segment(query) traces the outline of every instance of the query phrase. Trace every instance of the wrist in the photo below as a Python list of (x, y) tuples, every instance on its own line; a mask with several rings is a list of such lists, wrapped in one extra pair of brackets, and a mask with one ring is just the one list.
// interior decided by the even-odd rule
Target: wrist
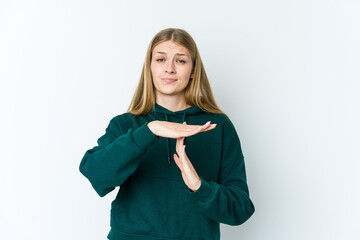
[(200, 188), (201, 184), (201, 180), (200, 177), (198, 181), (193, 188), (191, 188), (189, 189), (193, 192), (195, 192)]
[(154, 121), (152, 121), (147, 124), (147, 125), (150, 130), (154, 135), (158, 136), (156, 133), (156, 127), (155, 129), (156, 123), (157, 120)]

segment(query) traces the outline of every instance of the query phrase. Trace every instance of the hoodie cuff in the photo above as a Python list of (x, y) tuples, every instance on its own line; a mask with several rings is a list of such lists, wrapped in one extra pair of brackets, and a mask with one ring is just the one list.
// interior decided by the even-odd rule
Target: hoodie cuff
[(195, 192), (191, 191), (188, 187), (188, 191), (190, 195), (195, 197), (201, 201), (206, 202), (204, 201), (208, 201), (211, 198), (212, 194), (212, 188), (211, 184), (210, 184), (201, 177), (200, 176), (201, 182), (200, 188), (196, 191)]
[(154, 134), (149, 128), (147, 125), (148, 123), (147, 121), (145, 124), (133, 131), (132, 136), (133, 134), (133, 138), (137, 146), (142, 150), (146, 150), (146, 148), (152, 144), (157, 140), (160, 138)]

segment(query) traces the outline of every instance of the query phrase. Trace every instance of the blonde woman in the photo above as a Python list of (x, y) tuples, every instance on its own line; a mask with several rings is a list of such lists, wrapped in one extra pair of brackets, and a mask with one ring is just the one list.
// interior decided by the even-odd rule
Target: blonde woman
[(254, 213), (254, 206), (249, 196), (243, 155), (238, 135), (228, 116), (217, 106), (197, 47), (193, 39), (184, 29), (167, 28), (157, 33), (149, 44), (139, 83), (127, 112), (116, 116), (111, 119), (105, 133), (97, 141), (98, 145), (86, 151), (80, 163), (80, 171), (90, 182), (101, 198), (119, 186), (116, 198), (111, 205), (111, 229), (107, 237), (111, 240), (211, 240), (220, 239), (220, 223), (231, 225), (241, 225)]

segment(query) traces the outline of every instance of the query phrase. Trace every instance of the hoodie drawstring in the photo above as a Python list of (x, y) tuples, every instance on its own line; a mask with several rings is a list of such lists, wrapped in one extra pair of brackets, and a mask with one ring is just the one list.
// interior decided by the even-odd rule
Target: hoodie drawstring
[[(184, 112), (183, 115), (182, 123), (186, 122), (185, 121), (185, 118), (186, 112)], [(183, 144), (185, 145), (185, 137), (184, 140)]]
[[(170, 141), (168, 137), (167, 140), (167, 145), (168, 157), (168, 161), (169, 165), (171, 164), (170, 149), (170, 145), (169, 141)], [(185, 122), (186, 112), (183, 112), (182, 124), (183, 123)], [(168, 121), (168, 117), (166, 113), (165, 114), (166, 121)], [(184, 146), (185, 144), (185, 137), (184, 139)]]
[[(170, 159), (170, 149), (169, 138), (167, 138), (167, 146), (168, 156), (168, 160), (169, 166), (171, 164)], [(168, 118), (166, 112), (165, 115), (166, 121), (168, 121)]]

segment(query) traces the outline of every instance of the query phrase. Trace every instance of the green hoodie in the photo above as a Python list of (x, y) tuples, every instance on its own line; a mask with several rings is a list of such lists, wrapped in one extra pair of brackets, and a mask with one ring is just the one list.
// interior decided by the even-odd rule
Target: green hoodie
[[(254, 206), (249, 197), (244, 161), (239, 138), (233, 125), (229, 118), (223, 114), (206, 113), (196, 106), (192, 106), (184, 110), (173, 112), (155, 103), (153, 110), (145, 115), (136, 116), (129, 113), (125, 113), (112, 118), (103, 136), (98, 139), (98, 145), (86, 151), (80, 163), (80, 172), (88, 179), (99, 196), (104, 196), (118, 186), (120, 187), (115, 200), (111, 204), (111, 229), (107, 237), (111, 240), (209, 240), (220, 239), (220, 223), (231, 225), (239, 225), (245, 222), (254, 212)], [(209, 121), (218, 125), (214, 129), (185, 138), (184, 143), (186, 147), (185, 151), (201, 180), (201, 187), (193, 193), (184, 183), (180, 170), (173, 159), (173, 155), (176, 151), (176, 139), (159, 137), (151, 132), (146, 124), (155, 120), (166, 121), (196, 125), (202, 125)]]

